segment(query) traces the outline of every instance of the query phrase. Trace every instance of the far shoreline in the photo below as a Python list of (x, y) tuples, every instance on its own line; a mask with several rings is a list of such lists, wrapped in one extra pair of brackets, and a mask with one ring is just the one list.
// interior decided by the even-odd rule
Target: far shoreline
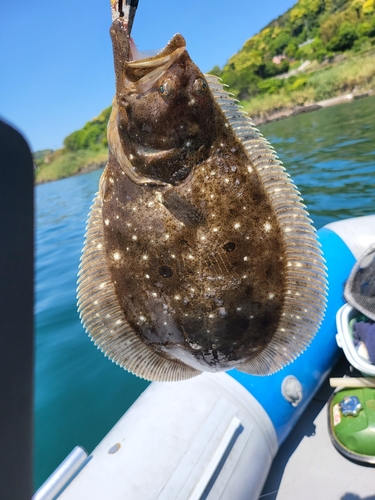
[(346, 103), (349, 103), (359, 99), (375, 95), (375, 90), (371, 90), (369, 91), (358, 94), (349, 93), (337, 96), (332, 98), (301, 106), (295, 106), (289, 109), (284, 108), (277, 111), (266, 114), (264, 116), (252, 118), (253, 123), (257, 126), (281, 120), (298, 115), (299, 114), (311, 112), (328, 107)]

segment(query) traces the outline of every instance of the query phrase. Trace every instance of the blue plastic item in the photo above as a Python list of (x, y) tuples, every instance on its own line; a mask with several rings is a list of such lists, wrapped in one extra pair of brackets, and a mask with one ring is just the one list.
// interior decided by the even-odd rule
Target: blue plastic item
[[(325, 317), (320, 329), (308, 349), (292, 363), (273, 375), (261, 377), (246, 374), (233, 369), (228, 373), (245, 387), (261, 404), (267, 412), (275, 427), (280, 445), (283, 442), (322, 383), (337, 360), (340, 353), (335, 339), (336, 331), (335, 319), (337, 310), (344, 304), (343, 297), (343, 290), (345, 282), (355, 262), (354, 256), (342, 239), (333, 231), (324, 227), (317, 231), (326, 262), (329, 286), (327, 306)], [(301, 400), (287, 401), (282, 393), (283, 384), (287, 381), (287, 377), (295, 379), (296, 392), (302, 392)], [(279, 391), (274, 389), (279, 386)]]

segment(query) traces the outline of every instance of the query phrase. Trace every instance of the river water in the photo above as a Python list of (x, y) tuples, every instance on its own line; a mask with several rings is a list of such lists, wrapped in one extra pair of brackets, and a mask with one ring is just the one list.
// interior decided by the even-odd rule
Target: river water
[[(81, 445), (90, 452), (146, 387), (148, 383), (128, 373), (105, 358), (90, 341), (80, 323), (76, 309), (76, 278), (87, 216), (92, 199), (96, 191), (101, 170), (92, 173), (38, 186), (36, 190), (36, 290), (35, 323), (36, 327), (35, 410), (35, 487), (39, 486), (76, 445)], [(261, 126), (260, 130), (271, 143), (301, 192), (308, 210), (317, 228), (338, 219), (367, 215), (375, 212), (375, 133), (374, 128), (375, 96)]]

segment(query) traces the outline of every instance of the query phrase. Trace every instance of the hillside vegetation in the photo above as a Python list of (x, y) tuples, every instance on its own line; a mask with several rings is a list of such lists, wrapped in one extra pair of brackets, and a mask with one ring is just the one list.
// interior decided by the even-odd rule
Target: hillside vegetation
[[(350, 92), (359, 94), (375, 88), (375, 0), (299, 0), (290, 10), (276, 19), (245, 43), (242, 49), (230, 59), (222, 69), (217, 66), (209, 73), (219, 76), (241, 102), (246, 110), (259, 124), (281, 110), (289, 110)], [(44, 182), (69, 176), (103, 164), (107, 157), (106, 127), (111, 111), (110, 107), (82, 128), (66, 137), (63, 148), (54, 152), (39, 152), (34, 155), (36, 166), (36, 182)]]
[[(347, 51), (359, 52), (371, 48), (375, 43), (375, 0), (299, 0), (289, 11), (273, 21), (257, 34), (246, 42), (241, 50), (230, 59), (223, 69), (216, 66), (211, 72), (221, 77), (224, 82), (230, 86), (232, 92), (242, 101), (261, 94), (271, 94), (276, 92), (286, 83), (282, 80), (275, 77), (299, 66), (302, 59), (320, 62), (332, 60), (335, 54)], [(298, 90), (306, 85), (306, 78), (298, 79), (294, 78), (285, 84), (290, 91)]]

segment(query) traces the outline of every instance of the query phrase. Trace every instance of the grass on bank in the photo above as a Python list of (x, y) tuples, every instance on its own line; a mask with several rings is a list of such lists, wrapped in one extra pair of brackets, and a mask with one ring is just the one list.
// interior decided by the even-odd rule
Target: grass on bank
[(375, 55), (372, 50), (371, 53), (349, 58), (330, 67), (318, 66), (315, 71), (290, 77), (284, 80), (269, 79), (265, 85), (265, 89), (267, 93), (259, 94), (247, 101), (243, 101), (242, 105), (252, 118), (265, 118), (273, 113), (283, 110), (290, 110), (298, 106), (308, 105), (319, 101), (352, 92), (361, 93), (375, 88)]
[(58, 152), (52, 155), (51, 161), (47, 163), (44, 162), (35, 172), (35, 183), (41, 183), (69, 177), (75, 175), (93, 164), (97, 165), (107, 161), (108, 153), (108, 149), (105, 147), (94, 149), (83, 149), (71, 152), (58, 154)]

